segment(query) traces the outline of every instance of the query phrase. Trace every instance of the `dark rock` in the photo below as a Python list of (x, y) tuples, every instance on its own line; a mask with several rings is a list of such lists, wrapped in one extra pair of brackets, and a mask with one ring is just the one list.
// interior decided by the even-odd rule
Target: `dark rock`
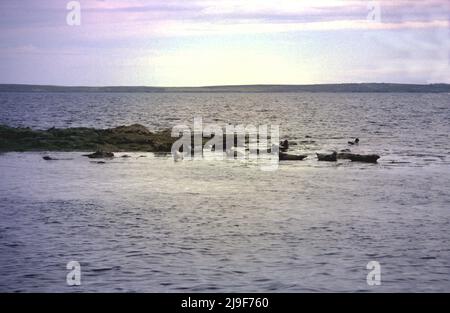
[(129, 158), (132, 156), (126, 155), (122, 155), (121, 158)]
[(110, 158), (114, 157), (114, 154), (111, 152), (99, 151), (97, 151), (91, 154), (83, 155), (89, 158)]
[(327, 161), (332, 162), (337, 161), (337, 153), (335, 150), (333, 153), (329, 154), (323, 154), (317, 153), (318, 160), (321, 161)]

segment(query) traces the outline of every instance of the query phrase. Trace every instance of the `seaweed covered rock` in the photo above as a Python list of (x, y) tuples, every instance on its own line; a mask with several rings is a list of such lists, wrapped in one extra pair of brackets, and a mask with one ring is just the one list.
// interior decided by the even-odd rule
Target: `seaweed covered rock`
[(152, 133), (144, 126), (139, 124), (131, 124), (133, 125), (125, 126), (121, 126), (107, 130), (110, 132), (115, 133), (128, 133), (148, 135)]
[(47, 130), (35, 130), (28, 128), (16, 128), (0, 125), (0, 151), (109, 151), (121, 151), (170, 152), (172, 144), (178, 138), (171, 138), (171, 132), (169, 129), (156, 132), (152, 132), (142, 125), (136, 124), (128, 126), (121, 126), (109, 129), (105, 129), (83, 128), (85, 127), (60, 129), (56, 128), (51, 128)]

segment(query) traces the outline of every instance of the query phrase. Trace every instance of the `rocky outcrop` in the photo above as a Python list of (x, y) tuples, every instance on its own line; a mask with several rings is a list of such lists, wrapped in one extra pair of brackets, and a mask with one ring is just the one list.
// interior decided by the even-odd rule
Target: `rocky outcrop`
[(47, 130), (35, 130), (28, 128), (14, 128), (0, 125), (0, 152), (15, 151), (113, 151), (117, 152), (121, 151), (134, 152), (132, 151), (153, 152), (170, 152), (172, 144), (178, 138), (172, 138), (170, 129), (156, 132), (152, 132), (140, 124), (135, 124), (130, 126), (124, 126), (108, 129), (80, 128), (69, 128), (65, 129), (51, 128)]
[[(16, 128), (0, 125), (0, 152), (19, 151), (97, 151), (86, 156), (90, 158), (110, 158), (115, 155), (111, 151), (118, 152), (171, 152), (172, 145), (178, 138), (171, 137), (171, 130), (168, 129), (156, 132), (152, 132), (142, 125), (136, 124), (128, 126), (121, 126), (114, 128), (106, 129), (82, 128), (68, 128), (64, 129), (52, 128), (45, 130), (34, 130), (30, 128)], [(356, 162), (376, 163), (380, 156), (373, 154), (364, 155), (351, 153), (348, 149), (330, 154), (317, 154), (319, 161), (335, 161), (338, 159), (349, 159)], [(302, 160), (306, 158), (306, 155), (297, 155), (281, 151), (279, 154), (279, 161), (292, 160)], [(230, 156), (236, 157), (238, 152), (234, 150), (228, 150)], [(47, 155), (42, 158), (47, 161), (57, 160)], [(288, 148), (288, 142), (283, 143), (283, 148)], [(226, 142), (226, 135), (223, 139), (224, 145)], [(234, 142), (236, 145), (237, 138), (235, 135)], [(250, 140), (246, 137), (246, 143)], [(273, 149), (268, 149), (267, 152), (271, 151)], [(204, 142), (209, 139), (204, 138)], [(121, 156), (126, 158), (126, 155)]]

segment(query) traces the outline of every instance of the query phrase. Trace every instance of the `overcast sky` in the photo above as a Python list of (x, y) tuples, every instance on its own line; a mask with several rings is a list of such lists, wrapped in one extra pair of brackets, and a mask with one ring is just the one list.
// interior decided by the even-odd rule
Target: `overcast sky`
[(129, 85), (186, 86), (248, 84), (295, 84), (361, 82), (390, 82), (411, 83), (450, 82), (450, 0), (395, 0), (391, 1), (347, 0), (164, 0), (81, 0), (81, 26), (69, 26), (66, 21), (68, 0), (0, 0), (0, 83), (56, 84), (61, 85)]

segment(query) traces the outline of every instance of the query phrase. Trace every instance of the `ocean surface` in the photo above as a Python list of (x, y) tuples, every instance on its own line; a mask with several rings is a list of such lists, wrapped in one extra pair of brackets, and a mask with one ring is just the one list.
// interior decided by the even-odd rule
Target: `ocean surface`
[[(117, 157), (102, 164), (86, 158), (79, 152), (68, 153), (38, 152), (0, 154), (0, 291), (17, 292), (41, 291), (46, 292), (130, 291), (153, 292), (323, 292), (450, 291), (450, 94), (352, 93), (95, 93), (0, 93), (0, 124), (44, 129), (52, 127), (90, 127), (103, 128), (140, 123), (154, 130), (168, 128), (178, 124), (192, 125), (194, 117), (202, 117), (204, 123), (233, 124), (280, 125), (281, 137), (291, 140), (293, 152), (309, 154), (304, 161), (281, 162), (277, 171), (267, 172), (251, 162), (233, 161), (191, 161), (173, 162), (170, 156), (147, 153), (116, 153)], [(343, 159), (336, 163), (318, 162), (314, 153), (349, 148), (354, 152), (381, 154), (378, 164), (353, 163)], [(81, 286), (68, 286), (66, 263), (77, 260), (81, 265)], [(370, 271), (366, 267), (370, 261), (378, 261), (381, 267), (381, 286), (368, 286), (366, 278)], [(347, 141), (360, 137), (359, 147), (349, 147)], [(50, 162), (41, 158), (48, 154), (60, 160)]]

